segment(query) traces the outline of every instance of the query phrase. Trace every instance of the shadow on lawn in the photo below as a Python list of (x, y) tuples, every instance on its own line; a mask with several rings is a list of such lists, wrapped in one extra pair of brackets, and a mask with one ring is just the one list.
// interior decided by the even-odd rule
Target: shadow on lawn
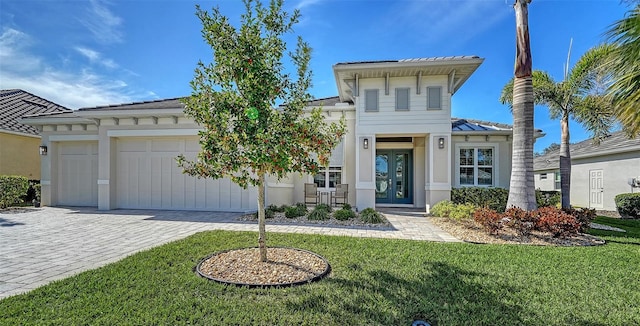
[(13, 226), (24, 225), (24, 223), (20, 222), (15, 222), (4, 218), (0, 218), (0, 227), (9, 227)]
[(535, 319), (535, 316), (522, 317), (529, 313), (513, 302), (518, 302), (516, 289), (499, 279), (495, 279), (481, 284), (476, 280), (492, 278), (492, 276), (464, 270), (442, 262), (425, 262), (422, 269), (417, 271), (415, 277), (405, 278), (394, 275), (383, 269), (377, 269), (367, 272), (357, 271), (361, 268), (356, 265), (346, 267), (353, 271), (362, 273), (361, 277), (339, 278), (329, 278), (323, 281), (329, 283), (329, 287), (341, 287), (346, 289), (331, 293), (350, 294), (346, 297), (335, 294), (315, 294), (300, 302), (290, 303), (289, 308), (296, 311), (309, 309), (333, 316), (335, 321), (340, 321), (346, 324), (381, 324), (410, 325), (415, 320), (423, 320), (435, 325), (443, 324), (486, 325), (525, 325)]

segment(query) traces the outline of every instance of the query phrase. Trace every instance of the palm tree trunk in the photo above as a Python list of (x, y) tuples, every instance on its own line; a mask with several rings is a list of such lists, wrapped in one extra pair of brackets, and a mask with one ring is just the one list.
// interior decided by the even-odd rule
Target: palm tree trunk
[(570, 145), (569, 120), (568, 112), (564, 112), (561, 121), (561, 134), (560, 155), (559, 160), (560, 166), (561, 188), (561, 204), (562, 208), (570, 208), (570, 188), (571, 168)]
[(534, 117), (534, 99), (532, 77), (532, 64), (528, 23), (528, 11), (527, 7), (531, 0), (515, 0), (514, 7), (516, 15), (516, 59), (514, 73), (515, 77), (513, 91), (513, 115), (514, 119), (513, 132), (512, 167), (507, 207), (517, 207), (529, 211), (536, 209), (535, 191), (533, 167)]
[(261, 171), (259, 173), (258, 194), (258, 216), (259, 236), (258, 240), (260, 256), (260, 262), (267, 262), (266, 234), (265, 219), (265, 198), (264, 194), (265, 186), (264, 187), (265, 179), (265, 173)]
[(531, 77), (526, 78), (518, 78), (514, 79), (513, 111), (514, 120), (513, 133), (512, 166), (509, 193), (507, 207), (517, 207), (529, 211), (536, 210), (535, 189), (533, 167), (533, 136), (534, 132), (533, 123), (533, 87)]

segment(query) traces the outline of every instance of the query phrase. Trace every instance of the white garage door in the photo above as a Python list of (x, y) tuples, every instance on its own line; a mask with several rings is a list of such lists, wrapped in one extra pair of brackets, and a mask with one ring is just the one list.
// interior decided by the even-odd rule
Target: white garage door
[(243, 189), (228, 179), (200, 179), (183, 174), (181, 169), (176, 162), (176, 157), (181, 153), (190, 158), (194, 157), (200, 148), (196, 137), (187, 138), (160, 137), (156, 138), (122, 138), (118, 140), (117, 167), (117, 208), (150, 209), (190, 210), (225, 211), (248, 211), (257, 209), (257, 192), (255, 188)]
[(60, 142), (58, 145), (58, 172), (57, 205), (68, 206), (98, 206), (98, 189), (97, 185), (98, 171), (98, 142)]

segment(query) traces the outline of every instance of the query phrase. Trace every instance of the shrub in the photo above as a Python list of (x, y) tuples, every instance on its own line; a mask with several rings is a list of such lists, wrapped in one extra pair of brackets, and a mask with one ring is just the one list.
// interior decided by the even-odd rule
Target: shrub
[(352, 218), (355, 218), (355, 214), (351, 209), (347, 209), (341, 208), (343, 209), (337, 210), (333, 213), (333, 217), (338, 220), (344, 221)]
[(435, 204), (431, 209), (431, 214), (435, 216), (444, 217), (449, 217), (449, 216), (455, 205), (452, 201), (447, 200), (443, 200)]
[(376, 224), (382, 223), (384, 220), (383, 215), (371, 208), (365, 208), (360, 214), (360, 218), (363, 222), (367, 223)]
[(20, 202), (22, 198), (26, 196), (29, 186), (29, 182), (26, 177), (18, 176), (0, 176), (0, 209), (8, 207), (12, 205)]
[(615, 197), (615, 202), (617, 210), (621, 217), (628, 218), (640, 218), (640, 193), (623, 193), (625, 194), (620, 194)]
[(301, 205), (296, 204), (295, 206), (289, 206), (285, 208), (285, 217), (290, 218), (295, 218), (300, 216), (304, 216), (307, 212), (306, 205), (303, 204)]
[(268, 206), (267, 209), (272, 211), (273, 212), (284, 212), (287, 206), (287, 205), (278, 206), (272, 204)]
[(494, 210), (487, 208), (481, 208), (476, 210), (474, 214), (474, 220), (480, 224), (491, 234), (498, 234), (499, 230), (503, 228), (502, 215)]
[(578, 222), (580, 226), (580, 232), (585, 233), (590, 227), (590, 223), (597, 217), (595, 209), (582, 208), (578, 209), (572, 208), (567, 209), (563, 209), (564, 212), (575, 217)]
[(536, 202), (538, 207), (556, 207), (560, 203), (561, 199), (561, 195), (559, 191), (544, 191), (536, 189), (535, 193), (536, 197)]
[(315, 209), (311, 211), (307, 217), (307, 219), (312, 220), (328, 220), (330, 217), (329, 212), (322, 208), (320, 208), (316, 207)]
[[(275, 217), (275, 213), (270, 207), (266, 207), (268, 208), (265, 208), (265, 218), (267, 219)], [(254, 215), (254, 218), (258, 219), (258, 213), (257, 211)]]
[(352, 206), (350, 204), (346, 203), (344, 205), (343, 203), (342, 209), (347, 210), (352, 210)]
[(537, 216), (532, 212), (528, 212), (519, 208), (513, 207), (506, 210), (503, 216), (503, 221), (506, 225), (515, 229), (519, 236), (527, 237), (530, 235), (531, 231), (535, 229), (536, 225)]
[(560, 209), (553, 207), (544, 207), (535, 211), (537, 219), (536, 224), (536, 228), (544, 232), (548, 232), (552, 233), (554, 237), (564, 237), (577, 234), (580, 229), (580, 224), (575, 217), (566, 213)]
[(454, 188), (451, 192), (451, 201), (456, 204), (471, 204), (477, 207), (487, 207), (498, 212), (505, 212), (508, 196), (508, 190), (503, 188), (471, 187), (464, 187), (462, 188)]
[(332, 212), (332, 208), (328, 204), (320, 203), (315, 206), (314, 210), (319, 210), (317, 209), (323, 210), (327, 212)]

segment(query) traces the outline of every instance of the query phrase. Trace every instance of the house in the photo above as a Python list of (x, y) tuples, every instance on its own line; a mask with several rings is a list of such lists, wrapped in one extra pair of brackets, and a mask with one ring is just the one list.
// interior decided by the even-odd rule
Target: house
[(0, 175), (18, 175), (26, 177), (31, 180), (40, 180), (40, 164), (39, 147), (41, 143), (39, 132), (36, 127), (20, 123), (19, 119), (27, 115), (36, 114), (46, 114), (60, 112), (70, 112), (71, 110), (25, 91), (17, 89), (0, 90)]
[[(293, 174), (284, 180), (268, 179), (266, 187), (267, 204), (291, 204), (304, 201), (304, 184), (315, 182), (319, 187), (321, 200), (326, 202), (337, 184), (348, 184), (348, 202), (359, 209), (378, 206), (399, 206), (425, 208), (450, 197), (451, 188), (470, 185), (508, 187), (511, 167), (511, 126), (451, 117), (451, 98), (484, 60), (474, 55), (403, 60), (337, 63), (333, 68), (339, 96), (315, 100), (309, 103), (309, 108), (321, 106), (326, 119), (334, 122), (345, 116), (348, 132), (331, 156), (330, 165), (317, 176)], [(213, 180), (199, 179), (184, 175), (174, 159), (180, 153), (193, 158), (199, 150), (197, 133), (201, 128), (183, 113), (183, 105), (177, 98), (155, 101), (87, 108), (53, 115), (26, 118), (24, 122), (42, 128), (43, 143), (48, 147), (48, 154), (42, 157), (42, 204), (49, 205), (94, 206), (102, 210), (126, 208), (239, 211), (256, 210), (257, 191), (253, 188), (243, 189), (226, 179)]]
[[(629, 183), (631, 178), (640, 180), (640, 136), (630, 140), (622, 131), (611, 134), (597, 145), (590, 139), (570, 145), (571, 163), (571, 186), (570, 201), (573, 206), (594, 208), (600, 210), (615, 211), (616, 207), (614, 199), (619, 193), (640, 192), (640, 189), (632, 187)], [(535, 182), (536, 188), (543, 190), (560, 190), (559, 155), (559, 149), (534, 159)]]

